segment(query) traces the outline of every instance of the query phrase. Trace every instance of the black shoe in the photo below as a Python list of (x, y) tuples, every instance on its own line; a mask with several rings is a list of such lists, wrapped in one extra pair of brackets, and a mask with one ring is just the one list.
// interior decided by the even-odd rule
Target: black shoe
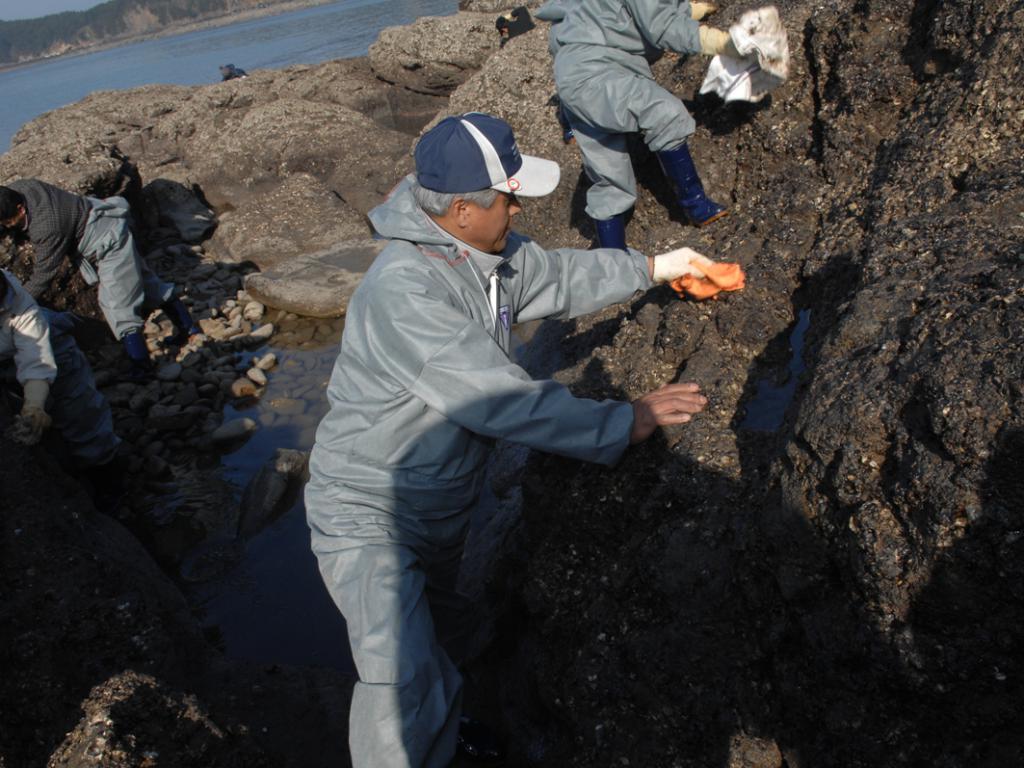
[(464, 716), (460, 721), (457, 745), (457, 758), (454, 764), (487, 765), (500, 765), (504, 757), (504, 752), (495, 734), (486, 726), (480, 722)]
[(141, 331), (133, 331), (124, 335), (121, 340), (130, 363), (129, 371), (122, 377), (124, 381), (136, 383), (143, 383), (152, 379), (153, 367), (146, 344), (145, 338)]

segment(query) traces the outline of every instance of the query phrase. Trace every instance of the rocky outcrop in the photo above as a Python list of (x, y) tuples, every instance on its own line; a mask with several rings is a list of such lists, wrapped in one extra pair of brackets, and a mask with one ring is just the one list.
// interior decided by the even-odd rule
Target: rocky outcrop
[[(0, 485), (4, 490), (4, 524), (0, 529), (2, 600), (0, 610), (0, 723), (0, 762), (7, 766), (50, 765), (62, 767), (168, 765), (310, 766), (345, 740), (344, 725), (330, 714), (341, 706), (336, 697), (347, 698), (351, 682), (325, 669), (313, 675), (286, 668), (271, 669), (227, 662), (209, 647), (180, 591), (155, 565), (151, 556), (122, 525), (93, 510), (86, 493), (41, 449), (27, 450), (0, 437)], [(301, 721), (315, 728), (290, 744)], [(0, 433), (10, 421), (6, 407), (0, 401)]]
[(122, 92), (96, 93), (74, 105), (41, 116), (14, 137), (11, 150), (0, 158), (0, 181), (30, 175), (79, 191), (108, 195), (127, 157), (134, 171), (149, 182), (174, 183), (197, 190), (218, 215), (219, 226), (207, 248), (220, 261), (248, 261), (267, 266), (371, 232), (363, 217), (409, 168), (410, 134), (437, 112), (437, 99), (381, 83), (372, 73), (366, 60), (359, 59), (251, 73), (247, 78), (201, 87), (149, 86)]
[(462, 11), (495, 14), (521, 6), (525, 6), (528, 8), (535, 8), (543, 4), (535, 0), (528, 0), (524, 2), (523, 0), (460, 0), (458, 8)]
[[(638, 146), (634, 156), (642, 193), (628, 230), (630, 243), (650, 252), (681, 243), (744, 264), (748, 288), (717, 303), (682, 302), (663, 290), (581, 321), (541, 331), (561, 338), (564, 366), (557, 376), (584, 396), (633, 398), (668, 380), (697, 380), (711, 399), (708, 410), (692, 424), (630, 452), (614, 472), (549, 457), (533, 457), (523, 479), (523, 524), (506, 537), (520, 547), (493, 575), (488, 599), (506, 601), (494, 620), (498, 636), (478, 669), (484, 690), (497, 685), (509, 735), (519, 759), (537, 765), (853, 765), (935, 763), (963, 766), (1016, 760), (1021, 751), (1019, 674), (1021, 485), (1010, 468), (1024, 459), (1022, 281), (1024, 184), (1014, 168), (1022, 152), (1019, 7), (1004, 1), (822, 7), (797, 2), (781, 8), (795, 55), (789, 83), (756, 109), (692, 98), (702, 76), (702, 61), (665, 58), (654, 66), (660, 80), (687, 101), (699, 124), (690, 145), (712, 196), (732, 202), (730, 217), (697, 232), (677, 222), (655, 162)], [(582, 187), (572, 149), (560, 147), (549, 73), (528, 63), (542, 52), (542, 31), (512, 40), (453, 95), (448, 111), (477, 108), (498, 113), (514, 125), (523, 151), (559, 158), (564, 180), (552, 200), (526, 201), (519, 227), (547, 243), (584, 243), (590, 233), (580, 214)], [(760, 396), (789, 374), (793, 343), (807, 366), (777, 432), (747, 428), (747, 415), (765, 407)], [(811, 320), (805, 337), (792, 334), (800, 312)]]
[(461, 13), (453, 16), (420, 18), (410, 26), (385, 28), (368, 52), (373, 72), (384, 81), (400, 85), (412, 91), (434, 95), (448, 95), (484, 63), (489, 55), (499, 48), (500, 38), (496, 31), (492, 14)]

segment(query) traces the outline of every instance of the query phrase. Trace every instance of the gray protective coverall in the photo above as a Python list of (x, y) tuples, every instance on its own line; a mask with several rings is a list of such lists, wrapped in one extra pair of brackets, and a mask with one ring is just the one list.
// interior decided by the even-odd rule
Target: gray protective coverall
[(690, 55), (701, 51), (698, 22), (692, 19), (688, 0), (577, 0), (571, 3), (555, 1), (538, 10), (536, 17), (556, 21), (551, 30), (551, 48), (555, 53), (554, 73), (560, 101), (568, 111), (591, 185), (587, 193), (586, 213), (593, 219), (605, 220), (629, 210), (636, 201), (636, 181), (628, 150), (628, 134), (641, 133), (651, 152), (673, 149), (683, 143), (695, 130), (695, 122), (677, 96), (655, 83), (648, 60), (666, 50)]
[(0, 280), (7, 281), (7, 291), (0, 303), (0, 379), (22, 384), (31, 379), (44, 380), (51, 384), (46, 410), (53, 419), (53, 425), (60, 433), (72, 457), (81, 468), (98, 466), (109, 462), (116, 453), (120, 440), (114, 433), (109, 405), (96, 388), (89, 365), (70, 332), (73, 321), (66, 313), (49, 312), (40, 308), (15, 277), (0, 269)]
[(174, 286), (160, 280), (148, 267), (138, 253), (130, 227), (130, 206), (121, 196), (101, 199), (76, 195), (37, 179), (21, 179), (6, 185), (24, 196), (28, 214), (27, 233), (36, 250), (36, 265), (26, 289), (38, 297), (49, 285), (64, 258), (70, 258), (88, 285), (98, 284), (98, 303), (115, 337), (119, 339), (129, 332), (142, 330), (144, 309), (157, 307), (173, 298)]
[(313, 547), (326, 585), (344, 616), (359, 677), (351, 706), (350, 747), (355, 768), (445, 767), (455, 753), (462, 680), (443, 641), (456, 632), (460, 600), (454, 585), (471, 514), (480, 492), (488, 456), (497, 437), (587, 461), (614, 464), (626, 447), (633, 420), (630, 403), (579, 399), (554, 381), (535, 381), (509, 358), (511, 324), (544, 317), (574, 317), (622, 300), (651, 285), (645, 257), (616, 250), (546, 250), (513, 232), (502, 255), (471, 250), (437, 227), (417, 205), (406, 180), (369, 216), (378, 232), (392, 241), (370, 268), (349, 304), (341, 347), (327, 391), (330, 409), (317, 430), (305, 496)]
[(80, 267), (83, 278), (90, 286), (98, 281), (98, 303), (110, 328), (118, 339), (131, 332), (142, 330), (145, 309), (152, 309), (174, 298), (174, 286), (161, 280), (148, 267), (139, 254), (130, 229), (130, 209), (127, 201), (120, 197), (112, 197), (104, 200), (89, 198), (91, 208), (79, 248), (84, 257)]

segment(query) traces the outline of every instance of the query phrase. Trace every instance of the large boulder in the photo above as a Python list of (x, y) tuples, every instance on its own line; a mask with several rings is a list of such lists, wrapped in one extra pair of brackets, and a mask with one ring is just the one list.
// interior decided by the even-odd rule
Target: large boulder
[(369, 56), (374, 73), (382, 80), (400, 85), (412, 91), (437, 95), (447, 95), (477, 70), (500, 45), (500, 37), (496, 31), (493, 14), (460, 13), (453, 16), (421, 18), (409, 26), (385, 28), (380, 34), (377, 41), (370, 47)]
[(203, 200), (194, 187), (165, 179), (159, 178), (144, 186), (142, 193), (144, 203), (137, 208), (149, 230), (164, 230), (173, 237), (187, 243), (197, 244), (207, 239), (216, 227), (217, 223), (215, 213)]
[[(369, 236), (370, 230), (364, 216), (338, 196), (328, 184), (310, 174), (290, 174), (262, 193), (250, 196), (242, 205), (228, 209), (226, 202), (219, 218), (219, 225), (208, 248), (211, 253), (221, 258), (232, 256), (250, 261), (265, 269), (289, 263), (297, 257), (322, 250), (342, 241)], [(246, 199), (243, 193), (235, 192), (234, 199), (240, 202)]]
[(493, 15), (522, 6), (529, 8), (536, 8), (543, 4), (535, 0), (485, 0), (459, 0), (459, 10), (471, 12), (492, 14)]
[(363, 240), (342, 242), (327, 250), (302, 256), (282, 263), (272, 269), (250, 274), (245, 278), (245, 289), (254, 298), (267, 305), (309, 317), (331, 318), (344, 315), (350, 298), (372, 261), (386, 245), (386, 241), (367, 238)]

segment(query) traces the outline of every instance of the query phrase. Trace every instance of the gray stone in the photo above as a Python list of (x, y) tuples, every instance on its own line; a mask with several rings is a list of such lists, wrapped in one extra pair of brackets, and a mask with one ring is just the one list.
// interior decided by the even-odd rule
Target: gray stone
[(251, 322), (255, 322), (261, 319), (263, 316), (265, 309), (264, 305), (257, 301), (251, 301), (245, 304), (243, 312), (243, 318)]
[(155, 393), (147, 388), (134, 394), (129, 401), (128, 405), (131, 410), (137, 413), (141, 413), (146, 411), (156, 403), (157, 399)]
[(230, 443), (245, 438), (258, 429), (258, 423), (249, 417), (245, 417), (224, 423), (211, 433), (211, 438), (215, 444), (223, 444)]
[[(188, 243), (196, 243), (206, 238), (216, 226), (215, 213), (200, 200), (192, 187), (169, 179), (158, 178), (146, 185), (143, 190), (148, 218), (147, 225), (151, 227), (158, 225), (173, 228), (181, 239)], [(197, 258), (186, 244), (174, 250), (177, 258)]]
[(252, 296), (265, 304), (304, 316), (328, 318), (345, 314), (349, 299), (369, 265), (386, 245), (386, 241), (365, 239), (342, 243), (325, 251), (298, 257), (269, 270), (248, 275), (245, 280), (246, 289)]
[(144, 471), (147, 476), (154, 478), (159, 478), (169, 473), (169, 466), (166, 460), (157, 455), (148, 455), (144, 461)]
[(198, 393), (197, 388), (193, 382), (182, 387), (176, 395), (175, 393), (173, 402), (184, 407), (191, 405), (198, 400)]
[(259, 470), (246, 487), (241, 497), (237, 534), (243, 538), (250, 537), (262, 529), (288, 509), (305, 477), (308, 458), (308, 452), (286, 449), (278, 449), (273, 457)]
[(273, 409), (280, 415), (287, 416), (291, 416), (303, 414), (306, 409), (306, 403), (300, 399), (284, 397), (274, 398), (268, 401), (269, 407)]
[(182, 370), (182, 365), (176, 362), (172, 362), (159, 368), (156, 375), (159, 380), (167, 382), (175, 381), (181, 376)]
[(218, 266), (211, 262), (204, 262), (197, 265), (191, 272), (191, 277), (193, 281), (202, 281), (207, 279), (213, 275), (217, 270)]
[(257, 367), (252, 367), (246, 371), (246, 377), (259, 386), (265, 386), (267, 383), (267, 377), (264, 371)]
[(248, 335), (250, 340), (257, 342), (266, 341), (274, 334), (274, 325), (271, 323), (267, 323), (251, 331)]
[(256, 383), (249, 378), (240, 378), (231, 383), (229, 392), (233, 398), (242, 398), (255, 396), (257, 392), (257, 388)]

